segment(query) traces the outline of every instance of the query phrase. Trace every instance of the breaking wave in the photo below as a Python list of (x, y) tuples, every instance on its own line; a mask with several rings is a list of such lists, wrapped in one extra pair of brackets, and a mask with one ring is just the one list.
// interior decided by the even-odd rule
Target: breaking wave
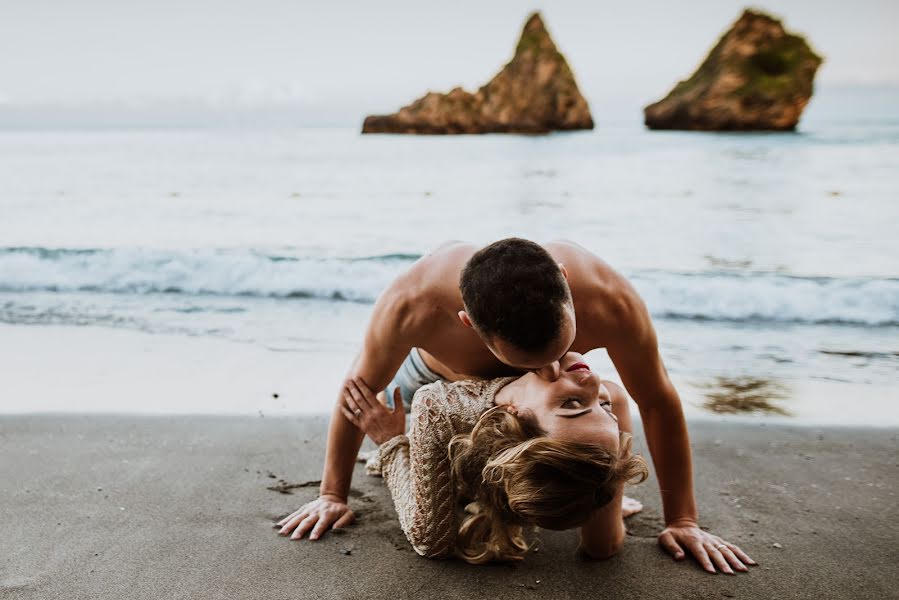
[[(395, 276), (421, 257), (416, 254), (392, 254), (364, 257), (307, 257), (288, 252), (278, 253), (239, 249), (199, 250), (106, 249), (61, 249), (30, 247), (0, 248), (0, 292), (66, 292), (138, 295), (151, 294), (176, 294), (192, 296), (303, 298), (372, 303)], [(767, 322), (862, 325), (867, 326), (899, 325), (899, 279), (860, 277), (831, 278), (794, 276), (777, 273), (724, 271), (682, 272), (638, 270), (625, 273), (642, 295), (653, 315), (658, 318), (740, 322)]]

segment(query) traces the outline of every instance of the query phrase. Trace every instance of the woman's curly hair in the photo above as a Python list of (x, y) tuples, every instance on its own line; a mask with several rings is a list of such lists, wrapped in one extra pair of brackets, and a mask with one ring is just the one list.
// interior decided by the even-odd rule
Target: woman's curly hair
[(554, 530), (570, 529), (586, 521), (592, 511), (607, 504), (614, 496), (618, 486), (626, 482), (641, 482), (649, 475), (646, 463), (641, 457), (630, 454), (631, 436), (621, 432), (618, 453), (613, 452), (598, 444), (551, 439), (528, 414), (512, 415), (502, 407), (495, 407), (483, 413), (471, 433), (454, 436), (449, 445), (449, 453), (457, 496), (471, 500), (457, 534), (457, 554), (469, 563), (479, 564), (494, 561), (521, 560), (530, 547), (525, 535), (535, 527)]

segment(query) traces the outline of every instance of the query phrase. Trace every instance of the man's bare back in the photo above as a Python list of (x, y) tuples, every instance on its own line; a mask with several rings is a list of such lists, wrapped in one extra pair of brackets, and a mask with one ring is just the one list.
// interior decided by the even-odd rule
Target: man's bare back
[[(458, 283), (464, 265), (479, 247), (461, 242), (451, 242), (440, 247), (414, 264), (409, 271), (393, 282), (384, 295), (391, 298), (390, 307), (402, 312), (398, 319), (409, 324), (407, 335), (412, 346), (419, 348), (426, 363), (432, 370), (450, 381), (498, 377), (522, 372), (500, 362), (475, 332), (460, 321), (458, 314), (464, 307)], [(566, 271), (577, 320), (577, 334), (570, 350), (581, 353), (607, 346), (623, 327), (622, 319), (630, 305), (641, 302), (627, 281), (600, 259), (574, 243), (562, 241), (541, 244)], [(394, 319), (383, 319), (380, 323), (388, 323)], [(378, 323), (373, 321), (371, 326), (378, 327)]]

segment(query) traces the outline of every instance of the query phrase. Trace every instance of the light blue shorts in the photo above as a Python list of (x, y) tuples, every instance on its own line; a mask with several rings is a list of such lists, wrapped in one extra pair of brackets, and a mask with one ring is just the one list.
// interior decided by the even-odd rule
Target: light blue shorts
[(400, 367), (392, 381), (385, 390), (387, 406), (392, 409), (394, 406), (393, 393), (399, 387), (402, 397), (407, 413), (409, 411), (414, 394), (419, 388), (430, 383), (444, 379), (426, 365), (417, 348), (413, 348)]

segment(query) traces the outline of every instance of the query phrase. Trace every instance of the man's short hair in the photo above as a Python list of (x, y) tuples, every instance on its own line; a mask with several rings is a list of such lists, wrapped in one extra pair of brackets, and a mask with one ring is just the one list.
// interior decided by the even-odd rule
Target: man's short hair
[(521, 238), (509, 238), (495, 242), (476, 252), (463, 267), (460, 282), (461, 295), (470, 319), (478, 331), (487, 338), (496, 336), (526, 352), (541, 352), (559, 337), (564, 318), (564, 307), (571, 299), (567, 282), (554, 258), (540, 245)]

